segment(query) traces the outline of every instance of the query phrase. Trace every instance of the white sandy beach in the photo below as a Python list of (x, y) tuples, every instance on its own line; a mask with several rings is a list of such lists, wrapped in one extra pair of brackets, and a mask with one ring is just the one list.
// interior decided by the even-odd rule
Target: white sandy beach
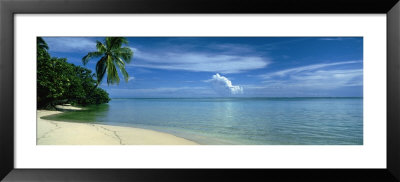
[(86, 123), (79, 123), (56, 121), (42, 119), (41, 117), (49, 115), (61, 113), (60, 111), (37, 110), (37, 145), (197, 145), (195, 142), (166, 133), (159, 132), (150, 130), (137, 128), (105, 125)]

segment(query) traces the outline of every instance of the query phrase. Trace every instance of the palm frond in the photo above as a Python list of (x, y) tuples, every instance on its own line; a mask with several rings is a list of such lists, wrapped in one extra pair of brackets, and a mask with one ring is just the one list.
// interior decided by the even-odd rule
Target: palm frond
[(106, 37), (105, 40), (105, 44), (107, 48), (107, 50), (111, 48), (112, 46), (112, 37)]
[(114, 51), (115, 56), (116, 56), (122, 59), (127, 63), (130, 63), (133, 56), (133, 51), (128, 47), (122, 47), (124, 48), (120, 48)]
[(128, 40), (126, 38), (122, 37), (107, 37), (108, 41), (106, 41), (110, 44), (106, 47), (110, 50), (112, 50), (119, 49), (123, 44), (127, 45), (128, 44)]
[(48, 50), (49, 49), (48, 45), (44, 40), (42, 37), (37, 37), (37, 47), (41, 49), (45, 49)]
[(96, 44), (97, 52), (100, 52), (104, 54), (107, 50), (106, 46), (101, 42), (100, 41), (96, 41)]
[(111, 56), (107, 56), (107, 83), (110, 84), (110, 83), (112, 84), (117, 83), (118, 85), (120, 81), (118, 73), (115, 65), (113, 60)]
[(125, 68), (125, 65), (124, 60), (123, 62), (120, 58), (116, 58), (118, 59), (115, 59), (116, 64), (121, 72), (124, 78), (125, 82), (128, 82), (129, 78), (129, 74), (127, 72)]
[(100, 84), (106, 72), (107, 65), (106, 61), (106, 57), (102, 57), (97, 63), (96, 66), (96, 70), (97, 84)]
[(95, 51), (97, 52), (90, 52), (82, 58), (82, 62), (85, 66), (87, 64), (90, 59), (95, 58), (96, 58), (100, 57), (104, 54), (100, 52)]
[(116, 63), (122, 65), (124, 68), (125, 66), (125, 62), (120, 58), (116, 56), (112, 56), (112, 57)]

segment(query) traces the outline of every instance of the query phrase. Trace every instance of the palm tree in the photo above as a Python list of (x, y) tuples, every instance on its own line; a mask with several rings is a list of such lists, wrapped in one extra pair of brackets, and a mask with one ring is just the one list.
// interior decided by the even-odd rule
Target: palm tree
[(37, 57), (39, 58), (43, 58), (43, 57), (48, 55), (47, 51), (48, 51), (49, 48), (47, 43), (46, 43), (42, 37), (37, 37)]
[(104, 43), (97, 41), (96, 47), (98, 51), (90, 52), (85, 56), (82, 59), (83, 64), (86, 65), (90, 59), (96, 58), (100, 58), (96, 65), (96, 70), (97, 82), (95, 88), (100, 84), (106, 72), (107, 74), (107, 84), (112, 84), (119, 83), (120, 79), (117, 71), (117, 67), (118, 67), (124, 78), (127, 83), (129, 76), (125, 68), (125, 63), (130, 63), (132, 58), (133, 54), (132, 50), (128, 47), (120, 47), (124, 44), (127, 45), (128, 43), (127, 39), (122, 37), (105, 37)]
[(37, 37), (37, 49), (40, 50), (48, 50), (49, 48), (47, 44), (42, 37)]

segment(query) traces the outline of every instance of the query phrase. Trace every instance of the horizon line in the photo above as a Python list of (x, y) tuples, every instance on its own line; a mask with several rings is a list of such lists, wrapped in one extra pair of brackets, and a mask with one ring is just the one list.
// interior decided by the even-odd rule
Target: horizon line
[(363, 96), (318, 96), (314, 97), (306, 96), (286, 97), (283, 96), (279, 97), (115, 97), (110, 99), (243, 99), (260, 98), (363, 98)]

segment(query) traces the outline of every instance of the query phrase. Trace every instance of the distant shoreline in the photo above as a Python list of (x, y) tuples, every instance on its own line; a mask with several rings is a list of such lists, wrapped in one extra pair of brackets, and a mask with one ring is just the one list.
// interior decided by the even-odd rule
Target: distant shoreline
[(198, 143), (166, 133), (145, 129), (129, 127), (86, 123), (78, 123), (63, 121), (57, 121), (42, 119), (41, 117), (62, 113), (61, 111), (39, 110), (37, 112), (37, 145), (198, 145)]

